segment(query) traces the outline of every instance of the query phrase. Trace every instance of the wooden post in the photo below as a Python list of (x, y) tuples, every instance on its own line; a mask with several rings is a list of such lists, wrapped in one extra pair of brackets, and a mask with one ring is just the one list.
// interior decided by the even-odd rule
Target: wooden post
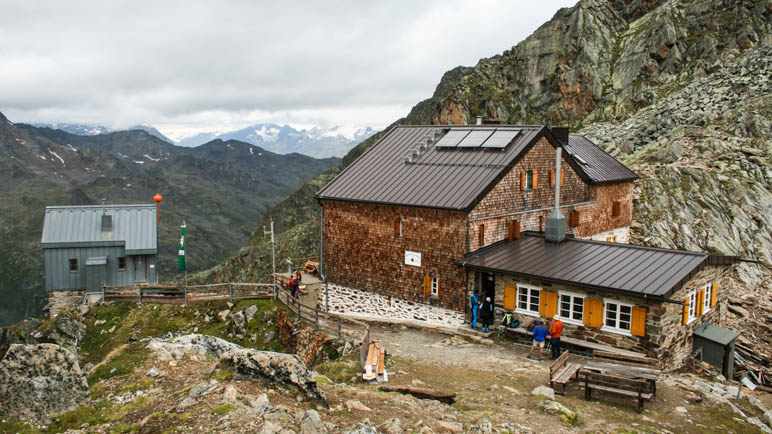
[(233, 304), (233, 288), (231, 283), (228, 284), (230, 296), (230, 303)]
[(297, 315), (297, 321), (300, 322), (301, 320), (301, 311), (299, 299), (296, 299)]

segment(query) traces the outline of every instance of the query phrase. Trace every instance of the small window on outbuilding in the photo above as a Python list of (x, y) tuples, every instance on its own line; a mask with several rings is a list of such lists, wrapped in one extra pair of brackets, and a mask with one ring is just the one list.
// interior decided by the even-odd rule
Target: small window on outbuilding
[(538, 176), (537, 172), (532, 170), (530, 170), (521, 172), (521, 185), (520, 189), (524, 191), (529, 190), (533, 190), (531, 189), (537, 188), (538, 182)]
[(70, 272), (78, 272), (78, 259), (76, 258), (72, 258), (70, 259), (69, 260), (69, 268)]
[(614, 201), (612, 204), (611, 216), (613, 217), (617, 217), (621, 216), (621, 202), (619, 201)]
[(126, 257), (118, 257), (117, 260), (118, 270), (121, 271), (125, 271), (126, 269)]
[(398, 239), (402, 239), (403, 237), (403, 218), (399, 217), (395, 219), (395, 224), (394, 228), (395, 238)]

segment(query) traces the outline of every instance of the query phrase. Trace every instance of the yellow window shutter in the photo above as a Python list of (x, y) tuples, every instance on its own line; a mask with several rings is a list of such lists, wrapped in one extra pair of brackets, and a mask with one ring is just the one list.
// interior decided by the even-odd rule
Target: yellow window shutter
[(610, 242), (611, 241), (611, 237), (609, 236), (606, 237), (606, 242)]
[(538, 172), (539, 171), (535, 170), (533, 172), (533, 189), (537, 189), (538, 187)]
[(683, 307), (683, 317), (682, 324), (685, 325), (688, 323), (689, 317), (689, 306), (690, 298), (687, 296), (684, 300), (685, 305)]
[(695, 311), (696, 309), (696, 316), (701, 316), (703, 312), (704, 306), (704, 302), (705, 290), (703, 289), (698, 291), (697, 296), (697, 305)]
[(564, 184), (564, 175), (565, 171), (562, 167), (561, 169), (560, 176), (560, 185), (563, 186)]
[(557, 312), (557, 302), (558, 294), (554, 292), (542, 290), (540, 293), (540, 308), (539, 312), (540, 316), (547, 318), (552, 318)]
[(713, 282), (712, 285), (711, 297), (710, 304), (711, 307), (715, 307), (717, 300), (717, 291), (718, 287), (717, 282)]
[(431, 295), (431, 277), (427, 276), (424, 279), (424, 296), (428, 297), (429, 296)]
[(521, 184), (520, 186), (520, 190), (523, 191), (526, 189), (526, 172), (524, 171), (521, 172), (520, 180)]
[(583, 317), (583, 322), (586, 326), (598, 328), (602, 327), (603, 319), (603, 304), (602, 300), (589, 299), (585, 299)]
[(634, 306), (632, 309), (631, 334), (638, 336), (645, 336), (646, 318), (646, 307)]
[(510, 310), (514, 310), (516, 303), (516, 287), (512, 285), (506, 285), (504, 295), (504, 308)]
[(550, 171), (550, 186), (551, 188), (554, 187), (555, 183), (555, 171), (556, 170), (552, 169)]

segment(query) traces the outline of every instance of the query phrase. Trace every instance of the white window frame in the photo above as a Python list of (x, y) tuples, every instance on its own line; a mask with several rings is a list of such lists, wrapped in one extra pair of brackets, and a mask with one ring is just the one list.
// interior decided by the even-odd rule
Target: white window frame
[[(516, 307), (515, 312), (520, 313), (525, 315), (538, 317), (540, 316), (539, 312), (541, 293), (542, 295), (542, 288), (537, 286), (526, 284), (520, 283), (516, 283), (517, 292), (516, 295)], [(528, 300), (526, 304), (530, 306), (532, 294), (530, 293), (535, 290), (539, 292), (536, 312), (529, 309), (522, 309), (520, 306), (520, 300), (521, 290), (526, 290)]]
[[(634, 305), (617, 299), (613, 299), (603, 298), (604, 305), (603, 308), (603, 323), (601, 330), (629, 336), (633, 336), (630, 330), (632, 327), (632, 309)], [(630, 308), (630, 329), (619, 328), (620, 316), (622, 306)], [(618, 309), (616, 317), (616, 326), (609, 326), (606, 324), (608, 307), (609, 304), (613, 304), (617, 305)]]
[(688, 313), (688, 317), (687, 324), (691, 323), (697, 319), (697, 315), (696, 312), (698, 296), (697, 295), (698, 290), (695, 290), (686, 295), (689, 299)]
[(438, 297), (439, 293), (438, 292), (438, 288), (439, 278), (437, 277), (432, 277), (431, 280), (431, 289), (430, 296), (433, 297)]
[[(561, 320), (567, 323), (571, 323), (580, 325), (583, 324), (583, 316), (585, 304), (586, 294), (575, 292), (559, 290), (558, 293), (558, 315), (560, 316)], [(569, 313), (573, 315), (575, 304), (574, 298), (582, 298), (582, 318), (578, 320), (574, 319), (572, 315), (569, 317), (564, 317), (562, 314), (562, 296), (567, 296), (571, 297), (570, 304)]]
[(705, 286), (704, 291), (703, 309), (702, 313), (703, 315), (707, 313), (712, 310), (710, 305), (711, 305), (712, 292), (713, 290), (712, 281)]

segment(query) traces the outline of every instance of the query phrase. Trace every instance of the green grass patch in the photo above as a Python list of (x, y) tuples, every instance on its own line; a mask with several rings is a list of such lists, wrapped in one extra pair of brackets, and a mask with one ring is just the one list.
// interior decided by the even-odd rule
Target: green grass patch
[(126, 375), (132, 372), (134, 368), (142, 364), (146, 359), (148, 355), (148, 351), (143, 344), (138, 343), (134, 343), (122, 351), (107, 362), (99, 366), (87, 377), (88, 383), (90, 386), (110, 378)]
[(215, 414), (219, 415), (223, 415), (227, 414), (236, 409), (235, 405), (229, 404), (222, 404), (212, 409), (212, 413)]
[(138, 432), (140, 428), (138, 424), (119, 423), (110, 428), (110, 433), (123, 433)]
[(213, 378), (222, 383), (228, 381), (230, 381), (233, 377), (233, 375), (231, 371), (227, 369), (223, 368), (219, 368), (214, 372), (210, 378)]
[(17, 433), (21, 434), (38, 433), (38, 430), (20, 421), (11, 419), (0, 419), (0, 432), (5, 433)]
[(154, 384), (155, 380), (149, 377), (144, 377), (139, 381), (128, 384), (123, 386), (120, 390), (121, 393), (134, 392), (138, 390), (144, 390), (148, 388)]
[(360, 373), (360, 362), (358, 354), (351, 354), (351, 355), (335, 360), (324, 362), (316, 366), (316, 370), (330, 379), (335, 383), (346, 383), (351, 382), (352, 377), (358, 377)]
[(334, 384), (331, 380), (325, 377), (319, 376), (315, 376), (314, 379), (317, 383), (322, 383), (330, 385)]

